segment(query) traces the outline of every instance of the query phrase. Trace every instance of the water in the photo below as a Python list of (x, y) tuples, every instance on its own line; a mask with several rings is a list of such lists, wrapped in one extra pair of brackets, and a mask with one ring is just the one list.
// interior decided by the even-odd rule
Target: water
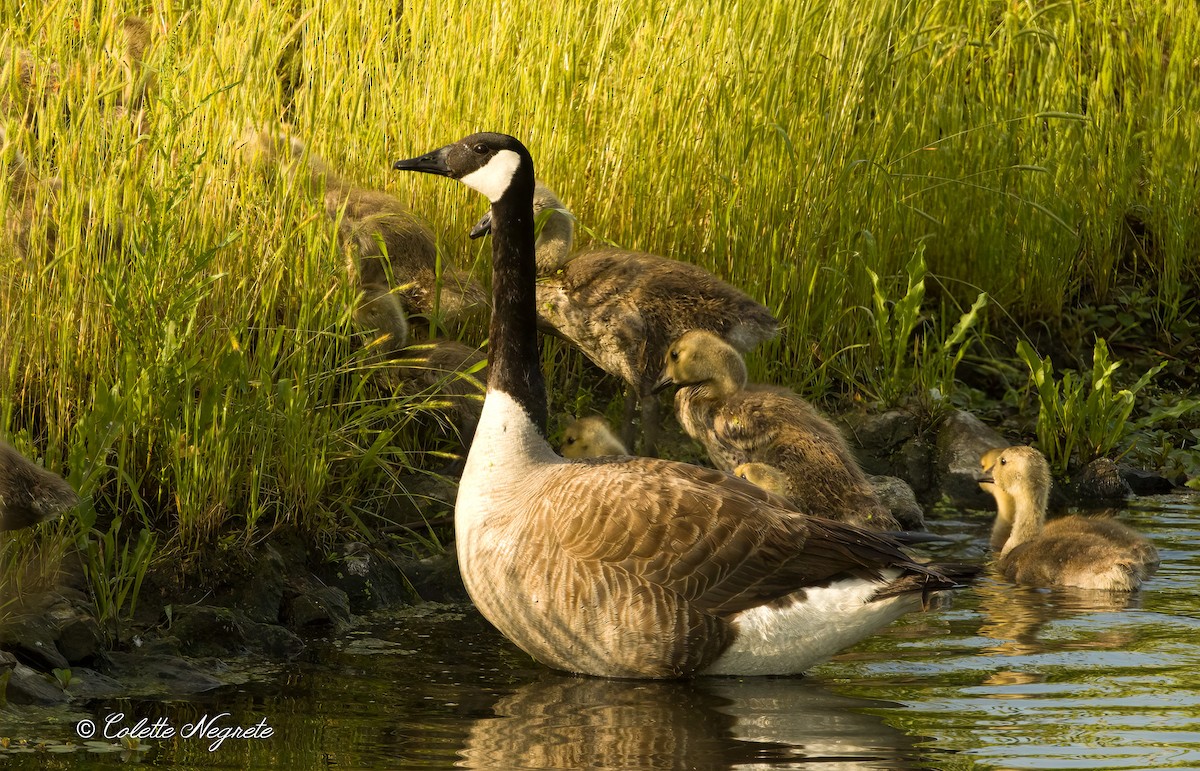
[[(235, 687), (179, 701), (103, 700), (69, 711), (0, 711), (0, 737), (44, 738), (52, 749), (19, 756), (0, 752), (0, 769), (127, 767), (135, 763), (174, 768), (780, 769), (1082, 769), (1200, 768), (1200, 497), (1143, 498), (1120, 517), (1155, 539), (1163, 565), (1139, 595), (1131, 597), (1021, 590), (990, 579), (957, 594), (951, 609), (909, 617), (802, 678), (709, 679), (692, 683), (645, 683), (566, 677), (533, 664), (466, 607), (428, 606), (380, 617), (354, 635), (312, 643), (309, 656)], [(210, 740), (175, 738), (147, 740), (141, 752), (96, 754), (52, 744), (79, 740), (74, 728), (81, 719), (102, 723), (117, 712), (126, 715), (110, 728), (131, 727), (141, 718), (179, 729), (225, 712), (218, 725), (269, 725), (272, 737), (229, 739), (210, 752)], [(980, 559), (990, 524), (981, 517), (938, 523), (938, 529), (962, 539), (938, 556)]]

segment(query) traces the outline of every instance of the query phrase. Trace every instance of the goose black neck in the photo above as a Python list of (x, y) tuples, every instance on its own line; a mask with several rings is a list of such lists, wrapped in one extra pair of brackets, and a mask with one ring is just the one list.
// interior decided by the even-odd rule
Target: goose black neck
[(493, 300), (489, 346), (489, 388), (503, 391), (519, 403), (545, 438), (547, 430), (547, 402), (545, 384), (541, 371), (537, 337), (535, 235), (534, 218), (532, 205), (533, 177), (530, 173), (527, 180), (515, 179), (503, 196), (492, 204)]

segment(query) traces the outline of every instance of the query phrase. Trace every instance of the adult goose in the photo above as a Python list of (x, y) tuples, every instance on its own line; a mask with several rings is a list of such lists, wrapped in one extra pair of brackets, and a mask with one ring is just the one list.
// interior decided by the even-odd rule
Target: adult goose
[(62, 478), (30, 461), (5, 442), (0, 441), (0, 531), (13, 530), (31, 526), (41, 522), (54, 519), (78, 504), (78, 496), (72, 487)]
[(686, 333), (670, 345), (656, 389), (678, 386), (675, 398), (678, 418), (686, 433), (704, 446), (715, 466), (731, 472), (745, 464), (767, 464), (784, 477), (774, 476), (776, 486), (782, 481), (786, 497), (805, 512), (843, 521), (852, 525), (886, 531), (900, 530), (899, 523), (879, 500), (839, 429), (805, 400), (790, 390), (769, 386), (747, 384), (747, 370), (738, 350), (710, 331), (696, 329)]
[(674, 678), (703, 674), (796, 674), (921, 605), (930, 592), (954, 587), (977, 570), (973, 566), (917, 565), (886, 537), (790, 511), (784, 501), (726, 473), (658, 459), (623, 457), (568, 461), (555, 453), (546, 439), (547, 407), (537, 341), (532, 159), (522, 143), (507, 135), (481, 132), (393, 167), (456, 178), (491, 199), (493, 220), (493, 305), (490, 334), (488, 388), (481, 417), (463, 472), (455, 512), (457, 553), (466, 589), (484, 616), (512, 641), (540, 662), (561, 670), (609, 677)]
[[(543, 326), (581, 350), (592, 362), (612, 376), (622, 379), (629, 387), (621, 439), (632, 450), (637, 436), (635, 417), (641, 407), (642, 455), (654, 456), (660, 420), (654, 387), (664, 354), (671, 342), (689, 329), (706, 329), (716, 334), (743, 353), (778, 334), (779, 323), (765, 306), (697, 265), (645, 252), (609, 247), (593, 248), (569, 255), (573, 239), (574, 219), (552, 191), (541, 182), (535, 182), (533, 209), (543, 226), (534, 245), (538, 269), (537, 310)], [(490, 213), (471, 230), (474, 238), (491, 230)]]
[[(1007, 519), (1008, 531), (997, 559), (997, 568), (1005, 578), (1016, 583), (1043, 588), (1070, 587), (1115, 591), (1133, 591), (1157, 568), (1159, 561), (1157, 550), (1146, 538), (1112, 518), (1072, 515), (1045, 521), (1051, 480), (1049, 467), (1043, 455), (1032, 447), (1018, 446), (984, 454), (981, 486), (996, 497), (999, 512), (997, 522)], [(1004, 530), (998, 526), (992, 531), (997, 538)]]

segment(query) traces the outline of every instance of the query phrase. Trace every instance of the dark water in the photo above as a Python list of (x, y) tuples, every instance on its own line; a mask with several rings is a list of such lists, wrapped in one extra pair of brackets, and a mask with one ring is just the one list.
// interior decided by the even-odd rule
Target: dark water
[[(712, 679), (691, 683), (616, 682), (561, 676), (531, 663), (467, 607), (431, 606), (372, 620), (369, 626), (342, 639), (313, 642), (312, 657), (251, 678), (246, 684), (179, 701), (106, 700), (70, 711), (0, 710), (0, 737), (49, 740), (47, 748), (23, 755), (0, 751), (0, 769), (117, 767), (138, 764), (175, 768), (804, 769), (1094, 769), (1200, 768), (1200, 498), (1182, 496), (1141, 500), (1119, 516), (1155, 539), (1163, 560), (1160, 571), (1137, 596), (1070, 594), (1017, 589), (991, 580), (959, 593), (949, 609), (907, 618), (802, 678)], [(268, 726), (272, 737), (229, 739), (210, 751), (211, 740), (175, 737), (144, 741), (139, 753), (92, 753), (57, 743), (80, 743), (75, 726), (83, 719), (111, 729), (134, 726), (140, 718), (179, 730), (222, 713), (217, 726)], [(976, 518), (939, 523), (939, 528), (962, 539), (937, 556), (981, 559), (989, 522)]]

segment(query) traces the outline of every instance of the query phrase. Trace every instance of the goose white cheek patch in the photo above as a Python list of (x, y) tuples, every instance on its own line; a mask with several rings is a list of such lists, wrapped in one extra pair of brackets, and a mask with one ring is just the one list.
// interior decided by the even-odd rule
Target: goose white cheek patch
[(485, 195), (490, 201), (494, 202), (501, 198), (509, 186), (520, 163), (520, 156), (512, 150), (499, 150), (486, 165), (460, 178), (461, 182)]

